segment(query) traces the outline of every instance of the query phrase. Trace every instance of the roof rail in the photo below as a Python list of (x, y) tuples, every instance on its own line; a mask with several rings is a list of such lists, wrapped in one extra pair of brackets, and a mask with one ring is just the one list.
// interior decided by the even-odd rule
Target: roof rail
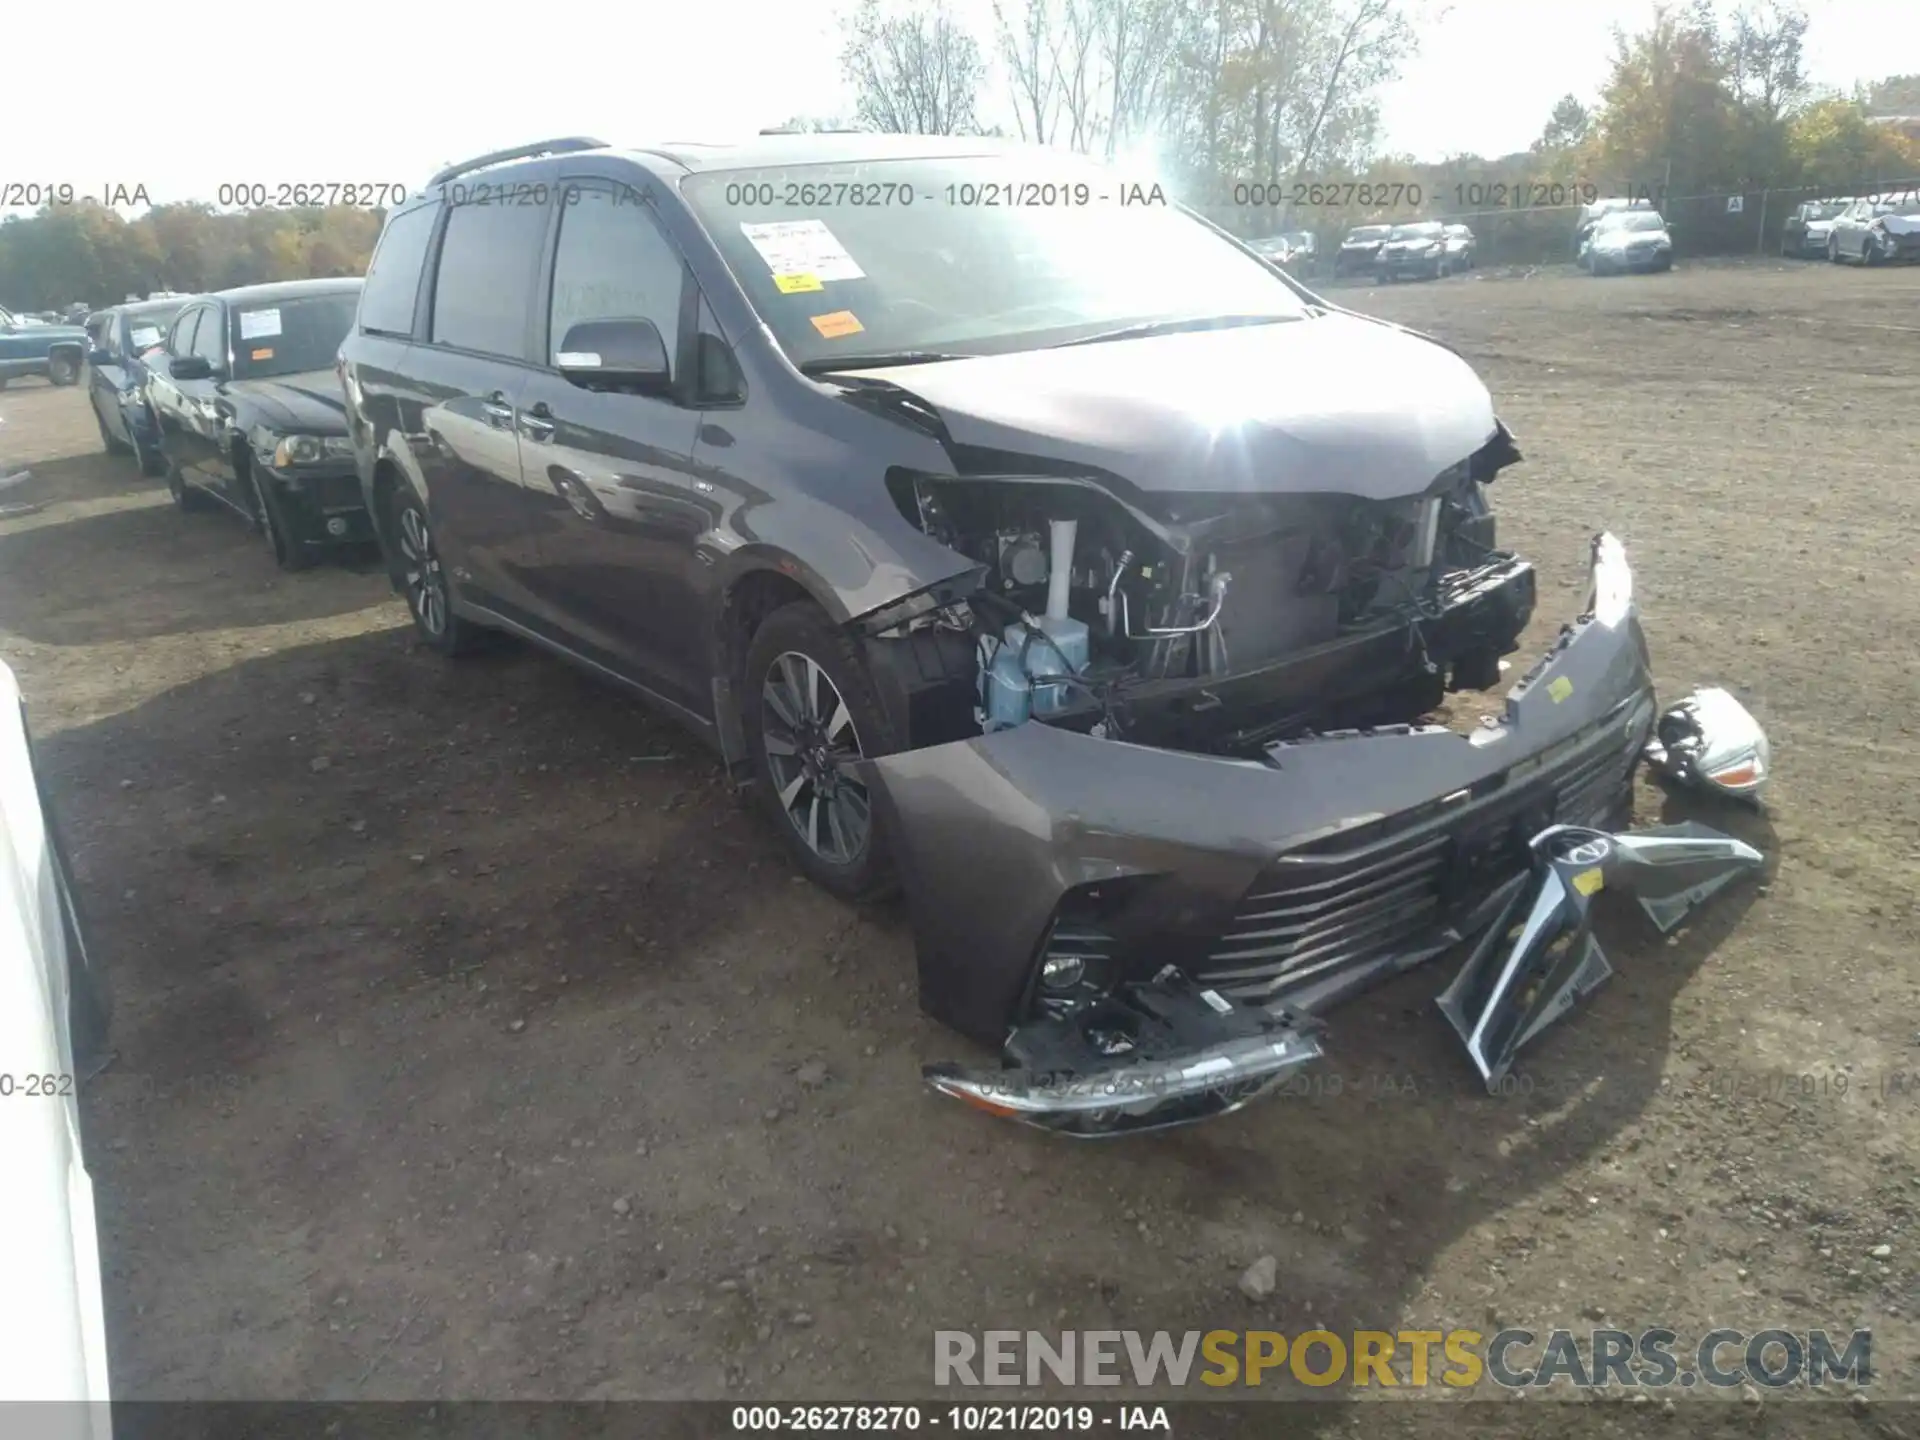
[(562, 137), (487, 153), (469, 160), (444, 167), (431, 176), (427, 183), (430, 188), (465, 173), (508, 161), (607, 148), (608, 142), (587, 137)]

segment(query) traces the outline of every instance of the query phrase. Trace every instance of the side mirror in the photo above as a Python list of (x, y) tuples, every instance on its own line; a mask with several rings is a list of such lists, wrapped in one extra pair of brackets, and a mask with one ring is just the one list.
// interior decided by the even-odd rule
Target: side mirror
[(114, 363), (115, 357), (111, 351), (101, 348), (95, 348), (89, 352), (87, 359), (90, 366), (98, 367)]
[(555, 366), (572, 383), (588, 389), (632, 388), (646, 394), (666, 390), (671, 381), (669, 359), (663, 337), (653, 321), (643, 318), (620, 318), (578, 322), (568, 329), (554, 355)]
[(212, 365), (205, 357), (196, 355), (175, 356), (167, 369), (172, 378), (180, 381), (204, 380), (212, 377)]

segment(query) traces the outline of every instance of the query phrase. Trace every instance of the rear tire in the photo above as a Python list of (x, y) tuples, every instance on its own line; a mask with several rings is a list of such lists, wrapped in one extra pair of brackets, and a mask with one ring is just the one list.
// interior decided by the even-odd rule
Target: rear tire
[(487, 637), (483, 628), (454, 613), (451, 583), (442, 564), (424, 505), (410, 490), (396, 489), (388, 501), (393, 548), (388, 558), (390, 571), (406, 603), (417, 634), (429, 647), (450, 658), (466, 655), (481, 647)]
[(773, 611), (757, 630), (745, 658), (741, 710), (747, 744), (762, 801), (796, 865), (809, 879), (843, 900), (863, 904), (887, 898), (899, 884), (883, 823), (864, 784), (853, 777), (851, 762), (892, 753), (900, 747), (858, 649), (814, 603), (802, 600)]

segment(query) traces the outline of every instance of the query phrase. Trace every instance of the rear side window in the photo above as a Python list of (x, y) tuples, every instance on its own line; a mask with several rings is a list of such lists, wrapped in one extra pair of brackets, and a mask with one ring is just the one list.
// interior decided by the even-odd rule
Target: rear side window
[(411, 337), (420, 276), (433, 227), (436, 206), (424, 204), (395, 216), (386, 224), (364, 284), (359, 309), (359, 323), (361, 330)]
[(513, 359), (525, 359), (527, 322), (537, 260), (545, 238), (549, 210), (541, 205), (468, 203), (450, 208), (435, 280), (431, 342)]

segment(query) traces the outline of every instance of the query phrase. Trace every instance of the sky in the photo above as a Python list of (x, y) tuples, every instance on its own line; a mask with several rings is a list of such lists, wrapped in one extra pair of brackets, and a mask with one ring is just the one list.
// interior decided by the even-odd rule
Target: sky
[[(441, 163), (539, 138), (580, 133), (619, 143), (746, 136), (797, 114), (846, 114), (850, 108), (838, 61), (840, 14), (849, 0), (543, 0), (525, 26), (511, 10), (452, 12), (423, 0), (337, 0), (316, 10), (264, 0), (194, 0), (190, 24), (156, 23), (150, 4), (95, 0), (85, 5), (31, 4), (32, 20), (0, 37), (10, 122), (0, 137), (0, 203), (37, 184), (70, 184), (80, 196), (143, 187), (149, 201), (218, 200), (221, 185), (386, 184), (418, 188)], [(1554, 102), (1569, 91), (1591, 102), (1607, 75), (1612, 26), (1643, 27), (1654, 0), (1419, 0), (1435, 18), (1421, 26), (1421, 51), (1382, 95), (1385, 148), (1429, 161), (1467, 150), (1492, 156), (1524, 148), (1538, 135)], [(1920, 69), (1920, 4), (1913, 0), (1810, 0), (1809, 66), (1815, 82), (1839, 86)], [(103, 37), (115, 37), (109, 89), (93, 85), (87, 64)], [(991, 33), (992, 0), (949, 0), (983, 38)], [(204, 72), (184, 115), (169, 80)]]

